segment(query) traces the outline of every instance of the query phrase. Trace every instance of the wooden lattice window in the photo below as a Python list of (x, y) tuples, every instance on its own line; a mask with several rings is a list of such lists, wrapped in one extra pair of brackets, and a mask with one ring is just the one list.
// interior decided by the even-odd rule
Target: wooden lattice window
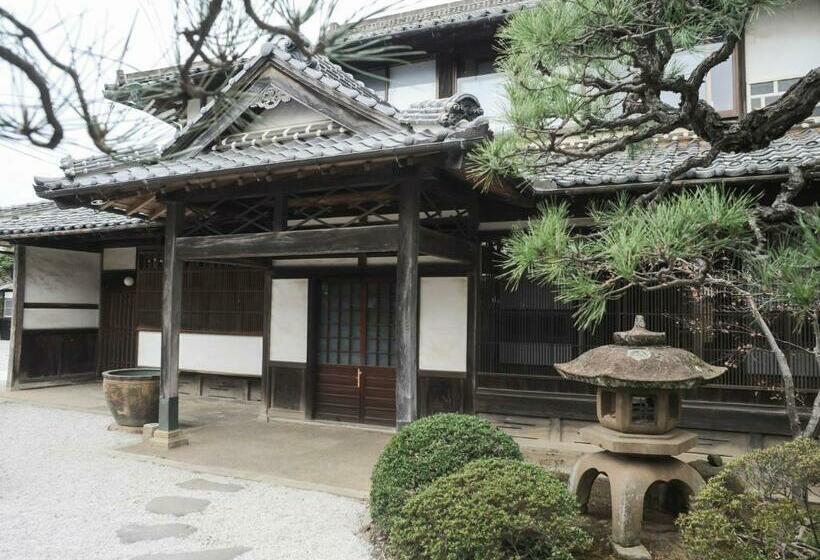
[[(182, 331), (215, 334), (262, 335), (264, 315), (264, 272), (260, 270), (210, 263), (186, 263), (184, 267), (182, 297)], [(137, 291), (137, 328), (152, 330), (161, 328), (162, 286), (162, 256), (156, 253), (140, 253), (138, 268)]]

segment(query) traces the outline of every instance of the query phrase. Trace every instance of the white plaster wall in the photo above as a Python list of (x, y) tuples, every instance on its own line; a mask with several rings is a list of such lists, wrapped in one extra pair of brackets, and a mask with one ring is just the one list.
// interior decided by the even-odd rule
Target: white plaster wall
[(305, 363), (307, 359), (308, 311), (308, 279), (274, 279), (272, 283), (270, 359), (274, 361)]
[(23, 329), (30, 330), (69, 329), (94, 328), (98, 328), (99, 324), (99, 310), (95, 309), (58, 309), (54, 308), (48, 309), (34, 308), (36, 309), (24, 309)]
[(137, 251), (135, 247), (126, 247), (124, 248), (107, 248), (103, 250), (103, 270), (109, 270), (113, 271), (122, 270), (136, 270), (136, 255)]
[[(210, 373), (256, 376), (261, 376), (263, 343), (262, 337), (251, 336), (202, 334), (194, 333), (180, 333), (180, 369)], [(138, 337), (138, 366), (160, 367), (161, 333), (156, 331), (140, 331)]]
[(468, 283), (467, 277), (426, 277), (420, 279), (419, 367), (423, 370), (465, 372), (467, 368)]
[(99, 253), (95, 253), (36, 247), (27, 247), (25, 254), (25, 303), (82, 304), (100, 304), (100, 275), (101, 259)]
[(772, 13), (763, 12), (747, 26), (745, 40), (746, 78), (748, 84), (803, 76), (810, 70), (820, 65), (820, 0), (801, 0), (784, 8), (779, 9)]

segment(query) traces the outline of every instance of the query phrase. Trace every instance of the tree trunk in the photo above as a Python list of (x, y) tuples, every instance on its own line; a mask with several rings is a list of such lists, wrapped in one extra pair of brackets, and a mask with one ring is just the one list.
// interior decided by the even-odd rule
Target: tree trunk
[[(810, 417), (804, 433), (805, 437), (815, 438), (820, 436), (820, 390), (814, 400)], [(818, 318), (819, 311), (813, 312), (810, 320), (815, 340), (815, 344), (813, 351), (815, 361), (820, 369), (820, 318)]]
[(757, 323), (764, 335), (774, 355), (783, 379), (783, 388), (786, 406), (786, 410), (792, 434), (795, 438), (802, 436), (803, 432), (799, 417), (796, 398), (796, 394), (793, 375), (787, 359), (770, 329), (765, 319), (762, 315), (752, 295), (746, 295), (746, 301)]

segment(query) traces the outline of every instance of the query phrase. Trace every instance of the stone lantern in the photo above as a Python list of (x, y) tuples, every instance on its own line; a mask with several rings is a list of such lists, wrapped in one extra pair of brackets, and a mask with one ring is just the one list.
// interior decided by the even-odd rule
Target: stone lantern
[(581, 436), (604, 450), (583, 456), (575, 466), (569, 483), (582, 508), (586, 508), (594, 481), (602, 473), (608, 477), (611, 489), (613, 545), (618, 556), (631, 559), (652, 558), (640, 541), (645, 494), (655, 482), (671, 483), (694, 494), (700, 490), (705, 482), (691, 466), (673, 457), (692, 449), (697, 444), (697, 435), (677, 428), (681, 414), (681, 391), (722, 375), (727, 368), (709, 365), (691, 352), (667, 346), (665, 334), (646, 330), (643, 316), (637, 316), (631, 331), (614, 333), (614, 344), (591, 349), (569, 363), (554, 364), (559, 373), (566, 378), (597, 385), (597, 414), (600, 424), (581, 428)]

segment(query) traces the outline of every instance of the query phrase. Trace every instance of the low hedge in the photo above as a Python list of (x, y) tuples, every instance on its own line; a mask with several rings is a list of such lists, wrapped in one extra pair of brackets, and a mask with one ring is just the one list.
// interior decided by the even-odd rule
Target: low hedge
[(698, 560), (776, 560), (810, 558), (820, 558), (820, 509), (810, 504), (809, 499), (814, 488), (820, 486), (820, 443), (805, 437), (784, 444), (752, 452), (730, 463), (720, 474), (710, 479), (704, 490), (695, 497), (690, 513), (679, 518), (682, 540), (689, 557)]
[(439, 477), (453, 473), (475, 459), (496, 457), (500, 458), (521, 459), (520, 449), (511, 437), (488, 422), (472, 415), (441, 414), (418, 420), (407, 426), (388, 443), (373, 470), (370, 498), (371, 514), (376, 525), (385, 532), (389, 533), (405, 503), (417, 492)]
[(408, 501), (390, 535), (388, 545), (393, 557), (398, 560), (572, 560), (591, 545), (591, 538), (581, 526), (577, 503), (560, 480), (540, 467), (517, 460), (501, 459), (484, 459), (474, 461), (458, 472), (435, 481)]

